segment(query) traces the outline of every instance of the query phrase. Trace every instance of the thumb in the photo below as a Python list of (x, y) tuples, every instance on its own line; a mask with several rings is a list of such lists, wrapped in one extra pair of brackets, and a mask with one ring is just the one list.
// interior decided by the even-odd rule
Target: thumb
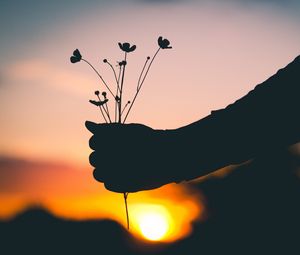
[(85, 124), (86, 128), (92, 133), (94, 134), (96, 131), (98, 126), (99, 125), (95, 123), (90, 121), (86, 121)]

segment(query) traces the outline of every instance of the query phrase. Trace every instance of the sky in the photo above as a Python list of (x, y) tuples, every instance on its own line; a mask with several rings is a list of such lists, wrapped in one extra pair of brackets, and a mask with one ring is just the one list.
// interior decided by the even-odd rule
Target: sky
[[(97, 110), (87, 101), (94, 98), (94, 90), (105, 90), (97, 77), (84, 63), (71, 64), (69, 59), (74, 49), (78, 48), (84, 57), (94, 64), (109, 84), (113, 82), (113, 77), (109, 69), (102, 61), (105, 57), (115, 64), (123, 58), (117, 43), (127, 41), (137, 45), (137, 50), (129, 55), (125, 88), (125, 100), (132, 100), (139, 73), (147, 56), (152, 56), (157, 48), (157, 37), (162, 36), (169, 39), (174, 49), (161, 51), (156, 59), (128, 120), (161, 129), (176, 128), (190, 123), (206, 116), (213, 110), (226, 107), (272, 75), (280, 68), (285, 66), (300, 54), (300, 2), (295, 0), (282, 1), (218, 0), (209, 1), (183, 0), (144, 0), (34, 1), (4, 1), (0, 2), (0, 30), (1, 34), (0, 53), (0, 132), (0, 165), (2, 181), (0, 191), (0, 200), (6, 203), (8, 209), (0, 213), (6, 216), (32, 201), (43, 204), (59, 214), (77, 218), (79, 209), (71, 201), (81, 196), (85, 210), (79, 213), (86, 216), (104, 208), (92, 207), (98, 199), (115, 199), (116, 195), (104, 190), (103, 186), (93, 180), (88, 162), (90, 133), (84, 127), (85, 120), (103, 122)], [(171, 185), (169, 199), (175, 199), (178, 192), (196, 208), (187, 225), (199, 216), (203, 206), (199, 194), (189, 195), (188, 188)], [(165, 200), (163, 204), (170, 204), (157, 191), (144, 196)], [(65, 200), (69, 201), (68, 207), (61, 208)], [(103, 217), (112, 214), (108, 212), (97, 215)], [(66, 199), (59, 200), (63, 193)], [(57, 182), (61, 178), (66, 182)]]

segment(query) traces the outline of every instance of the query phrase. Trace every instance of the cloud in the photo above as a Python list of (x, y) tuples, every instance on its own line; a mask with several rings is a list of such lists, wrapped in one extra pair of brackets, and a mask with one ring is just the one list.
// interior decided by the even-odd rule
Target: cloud
[(69, 93), (73, 93), (81, 95), (86, 93), (86, 84), (94, 84), (94, 80), (91, 79), (85, 76), (83, 72), (79, 72), (71, 71), (64, 67), (62, 68), (47, 62), (41, 59), (26, 59), (22, 60), (19, 60), (9, 66), (4, 72), (4, 77), (6, 82), (12, 81), (18, 84), (29, 83), (35, 83), (44, 86), (53, 87), (59, 90), (62, 90)]
[(98, 194), (102, 190), (92, 178), (92, 172), (90, 168), (77, 166), (60, 161), (34, 160), (13, 156), (0, 155), (0, 195), (4, 194), (9, 195), (21, 194), (31, 199), (37, 199), (42, 201), (45, 198), (68, 195), (74, 196), (81, 195)]

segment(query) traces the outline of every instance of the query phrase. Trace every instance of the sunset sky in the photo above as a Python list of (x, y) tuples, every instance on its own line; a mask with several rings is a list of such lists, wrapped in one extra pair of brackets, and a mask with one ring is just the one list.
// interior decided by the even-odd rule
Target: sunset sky
[[(153, 128), (175, 128), (190, 123), (208, 115), (211, 110), (222, 108), (238, 99), (291, 61), (300, 54), (300, 2), (296, 0), (279, 1), (221, 0), (139, 0), (39, 1), (35, 0), (21, 1), (4, 1), (0, 3), (0, 29), (1, 33), (0, 52), (0, 132), (0, 205), (0, 218), (8, 217), (27, 204), (40, 203), (56, 214), (71, 218), (98, 217), (111, 217), (120, 221), (124, 221), (122, 196), (106, 191), (102, 185), (93, 180), (88, 161), (89, 150), (88, 141), (91, 134), (83, 127), (86, 120), (101, 122), (99, 112), (87, 101), (94, 98), (94, 91), (104, 89), (95, 74), (83, 63), (71, 64), (69, 59), (74, 49), (78, 48), (84, 57), (93, 63), (108, 82), (113, 82), (113, 76), (102, 60), (107, 57), (113, 64), (124, 57), (116, 43), (127, 41), (137, 45), (137, 50), (129, 55), (125, 91), (125, 100), (132, 100), (138, 76), (146, 57), (153, 55), (157, 48), (157, 37), (162, 36), (170, 39), (173, 49), (162, 51), (155, 61), (148, 78), (128, 120), (145, 124)], [(183, 228), (188, 233), (190, 222), (198, 217), (203, 209), (201, 194), (195, 193), (186, 186), (170, 185), (160, 190), (132, 195), (132, 206), (143, 200), (165, 205), (172, 215), (184, 215), (186, 208), (190, 210), (190, 216), (182, 220)], [(109, 204), (110, 210), (105, 211), (104, 203)], [(174, 202), (178, 202), (181, 206), (174, 207)]]

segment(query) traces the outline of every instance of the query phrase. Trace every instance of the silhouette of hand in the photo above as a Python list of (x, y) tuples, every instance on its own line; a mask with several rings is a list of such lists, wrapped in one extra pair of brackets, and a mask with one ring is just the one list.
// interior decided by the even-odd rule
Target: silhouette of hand
[(157, 188), (165, 184), (178, 181), (175, 173), (176, 157), (172, 148), (173, 138), (169, 131), (159, 130), (154, 130), (149, 127), (139, 124), (121, 124), (117, 123), (107, 124), (98, 124), (87, 121), (85, 124), (88, 130), (94, 134), (89, 141), (90, 148), (94, 150), (90, 155), (89, 161), (91, 165), (95, 167), (93, 174), (96, 180), (104, 183), (105, 187), (109, 190), (117, 192), (133, 192)]

